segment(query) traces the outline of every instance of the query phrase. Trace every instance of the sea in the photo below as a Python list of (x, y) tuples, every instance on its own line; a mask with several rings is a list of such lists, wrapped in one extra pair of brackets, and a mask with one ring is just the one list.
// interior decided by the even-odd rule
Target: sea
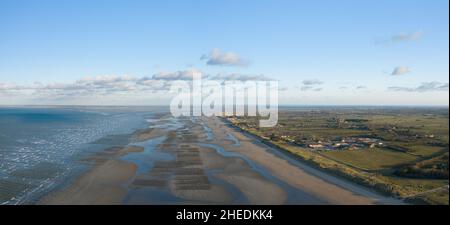
[(130, 142), (133, 132), (148, 127), (147, 121), (153, 119), (159, 114), (167, 112), (166, 108), (160, 107), (41, 107), (0, 107), (0, 204), (33, 204), (42, 196), (52, 190), (61, 186), (76, 174), (83, 172), (89, 167), (85, 164), (80, 163), (80, 158), (112, 146), (125, 145)]

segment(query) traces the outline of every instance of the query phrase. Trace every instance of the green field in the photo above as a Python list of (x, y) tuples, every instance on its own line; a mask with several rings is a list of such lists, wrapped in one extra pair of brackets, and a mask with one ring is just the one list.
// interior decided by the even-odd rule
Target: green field
[(319, 153), (324, 155), (339, 162), (343, 163), (370, 171), (379, 170), (390, 168), (400, 164), (409, 163), (415, 162), (419, 157), (403, 153), (387, 150), (381, 149), (375, 148), (377, 149), (367, 149), (352, 151), (323, 151)]
[[(228, 118), (232, 123), (242, 129), (268, 140), (282, 148), (295, 154), (314, 165), (330, 172), (346, 177), (364, 185), (370, 186), (381, 191), (393, 194), (406, 199), (411, 202), (421, 204), (448, 204), (448, 153), (449, 127), (448, 108), (376, 107), (336, 107), (332, 108), (322, 107), (315, 108), (285, 108), (280, 110), (278, 126), (268, 128), (258, 128), (258, 117), (240, 117)], [(356, 141), (359, 138), (371, 138), (382, 144), (372, 147)], [(341, 142), (354, 145), (359, 147), (338, 149), (332, 147)], [(323, 147), (313, 148), (309, 146), (322, 145)]]

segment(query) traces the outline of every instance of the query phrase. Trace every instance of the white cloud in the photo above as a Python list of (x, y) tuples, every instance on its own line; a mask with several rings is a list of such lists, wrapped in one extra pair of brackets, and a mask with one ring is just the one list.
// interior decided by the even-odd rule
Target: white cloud
[(317, 79), (311, 79), (309, 80), (303, 80), (302, 83), (303, 84), (300, 89), (302, 90), (300, 91), (311, 91), (309, 90), (316, 91), (320, 91), (324, 90), (320, 87), (319, 86), (325, 83)]
[(407, 33), (400, 33), (392, 36), (391, 39), (393, 41), (412, 41), (420, 39), (423, 35), (423, 32), (417, 31), (419, 32)]
[(424, 35), (423, 32), (417, 31), (418, 32), (406, 33), (400, 33), (393, 35), (388, 38), (386, 38), (380, 39), (375, 42), (377, 44), (382, 44), (387, 45), (401, 42), (414, 41), (418, 40)]
[(207, 55), (203, 55), (200, 60), (206, 60), (206, 64), (209, 65), (230, 66), (246, 66), (250, 63), (246, 60), (241, 58), (238, 54), (231, 52), (222, 52), (219, 48), (215, 48)]
[[(154, 92), (165, 97), (170, 96), (169, 90), (174, 81), (179, 80), (184, 80), (189, 82), (192, 78), (194, 73), (199, 71), (195, 69), (186, 70), (171, 72), (163, 72), (157, 73), (150, 77), (134, 77), (126, 75), (122, 76), (106, 75), (102, 76), (86, 77), (71, 82), (61, 83), (44, 83), (36, 82), (29, 84), (19, 85), (7, 83), (0, 83), (0, 96), (4, 99), (13, 96), (23, 99), (33, 100), (41, 102), (52, 101), (61, 101), (69, 103), (74, 101), (91, 102), (95, 99), (107, 99), (116, 101), (134, 96), (139, 99), (144, 98), (152, 98)], [(217, 80), (228, 81), (232, 80), (245, 81), (263, 81), (274, 80), (263, 75), (252, 75), (234, 74), (220, 75), (220, 74), (213, 77), (203, 75), (203, 80)]]
[(323, 84), (323, 82), (317, 79), (312, 79), (310, 80), (305, 80), (301, 82), (305, 85), (319, 85)]
[(410, 68), (405, 66), (399, 66), (395, 68), (394, 69), (391, 74), (392, 75), (401, 75), (406, 74), (411, 72)]
[(12, 84), (0, 83), (0, 90), (3, 91), (19, 90), (23, 89), (24, 87), (18, 85)]
[(263, 75), (249, 75), (233, 73), (234, 74), (219, 74), (215, 76), (210, 77), (211, 80), (227, 80), (246, 81), (270, 81), (275, 79), (273, 79)]
[[(195, 73), (200, 73), (201, 75), (201, 72), (195, 69), (191, 69), (187, 70), (171, 72), (160, 72), (154, 75), (153, 74), (153, 79), (158, 80), (192, 80)], [(203, 74), (203, 78), (207, 78), (204, 76)]]
[(66, 96), (76, 97), (94, 95), (103, 95), (126, 94), (149, 91), (164, 91), (168, 90), (168, 82), (164, 80), (157, 80), (150, 78), (137, 78), (125, 75), (126, 76), (107, 76), (85, 77), (70, 83), (50, 83), (46, 84), (35, 82), (30, 85), (20, 85), (0, 83), (0, 93), (4, 94), (4, 93), (20, 95), (30, 95), (36, 97), (59, 97)]
[(388, 87), (389, 92), (390, 91), (407, 92), (422, 92), (441, 91), (448, 91), (449, 89), (449, 83), (443, 83), (437, 82), (433, 81), (435, 82), (425, 82), (416, 87), (402, 87), (398, 86)]
[(303, 86), (299, 89), (301, 89), (301, 91), (314, 91), (318, 92), (323, 90), (324, 89), (320, 87), (308, 86)]

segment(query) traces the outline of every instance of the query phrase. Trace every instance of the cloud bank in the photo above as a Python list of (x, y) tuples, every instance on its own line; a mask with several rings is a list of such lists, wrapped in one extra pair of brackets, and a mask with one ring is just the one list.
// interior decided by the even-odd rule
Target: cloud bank
[[(192, 80), (195, 73), (201, 73), (199, 70), (195, 69), (189, 69), (191, 70), (186, 70), (171, 72), (160, 72), (156, 74), (154, 74), (152, 78), (156, 80)], [(203, 77), (204, 78), (205, 78), (204, 74)]]
[(264, 75), (249, 75), (234, 73), (231, 74), (220, 74), (213, 76), (210, 77), (211, 80), (222, 80), (226, 81), (230, 80), (243, 81), (270, 81), (275, 80)]
[(388, 87), (389, 92), (390, 91), (403, 92), (422, 92), (441, 91), (448, 91), (449, 89), (449, 83), (431, 82), (425, 82), (416, 87), (404, 87), (396, 86)]
[(125, 75), (121, 76), (109, 75), (90, 77), (84, 77), (73, 82), (63, 83), (51, 83), (45, 84), (38, 82), (26, 85), (21, 85), (4, 83), (0, 83), (0, 96), (27, 96), (39, 98), (73, 98), (82, 97), (127, 95), (151, 93), (168, 93), (173, 82), (178, 80), (191, 81), (195, 72), (202, 74), (202, 79), (207, 80), (212, 80), (229, 81), (233, 80), (242, 81), (270, 81), (275, 80), (263, 75), (227, 74), (220, 74), (213, 76), (206, 75), (196, 69), (190, 69), (170, 72), (159, 72), (151, 76), (136, 77)]

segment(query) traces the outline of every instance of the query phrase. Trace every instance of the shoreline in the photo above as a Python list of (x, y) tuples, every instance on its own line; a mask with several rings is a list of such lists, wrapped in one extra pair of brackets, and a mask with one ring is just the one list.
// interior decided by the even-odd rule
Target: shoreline
[(346, 180), (331, 178), (329, 174), (320, 174), (297, 165), (274, 153), (263, 143), (256, 143), (258, 139), (246, 137), (244, 133), (235, 130), (219, 118), (191, 118), (173, 119), (166, 117), (158, 119), (156, 127), (138, 130), (133, 133), (133, 141), (128, 145), (103, 150), (86, 158), (84, 162), (92, 163), (92, 167), (61, 189), (51, 191), (40, 199), (36, 204), (190, 204), (327, 204), (401, 204), (400, 202), (365, 191)]
[(37, 204), (49, 205), (62, 204), (120, 204), (121, 200), (127, 192), (122, 188), (120, 184), (128, 182), (136, 171), (136, 165), (117, 159), (117, 157), (134, 152), (144, 151), (143, 149), (135, 146), (128, 146), (126, 147), (121, 147), (109, 148), (102, 151), (80, 161), (86, 163), (93, 163), (92, 167), (72, 180), (72, 182), (58, 190), (51, 191), (40, 199), (38, 200)]
[[(405, 204), (400, 200), (396, 199), (376, 193), (372, 190), (351, 181), (338, 177), (332, 175), (311, 166), (291, 156), (285, 156), (292, 159), (292, 161), (280, 158), (267, 151), (269, 150), (259, 151), (250, 151), (246, 149), (241, 149), (241, 153), (264, 166), (271, 168), (270, 172), (279, 177), (284, 179), (293, 186), (316, 194), (329, 200), (331, 204)], [(252, 135), (252, 138), (246, 137), (247, 132), (237, 131), (235, 130), (220, 118), (214, 118), (222, 123), (222, 130), (224, 125), (233, 132), (238, 139), (245, 139), (249, 142), (257, 141), (271, 149), (280, 153), (285, 153), (262, 142), (257, 138)], [(290, 176), (284, 175), (290, 171)]]
[(354, 179), (360, 177), (355, 177), (350, 174), (342, 172), (343, 171), (327, 168), (321, 166), (320, 162), (317, 162), (313, 159), (307, 159), (277, 144), (264, 139), (261, 137), (253, 133), (243, 129), (236, 125), (231, 122), (225, 118), (219, 118), (226, 124), (234, 129), (238, 129), (239, 131), (256, 139), (262, 143), (294, 158), (302, 163), (304, 163), (308, 166), (318, 170), (329, 176), (332, 176), (338, 179), (343, 179), (348, 182), (351, 182), (357, 185), (360, 185), (377, 194), (383, 195), (387, 197), (391, 197), (403, 201), (407, 204), (407, 199), (399, 198), (396, 191), (388, 191), (388, 189), (384, 187), (380, 187), (380, 185), (385, 183), (376, 183), (374, 184), (368, 183), (360, 179)]

